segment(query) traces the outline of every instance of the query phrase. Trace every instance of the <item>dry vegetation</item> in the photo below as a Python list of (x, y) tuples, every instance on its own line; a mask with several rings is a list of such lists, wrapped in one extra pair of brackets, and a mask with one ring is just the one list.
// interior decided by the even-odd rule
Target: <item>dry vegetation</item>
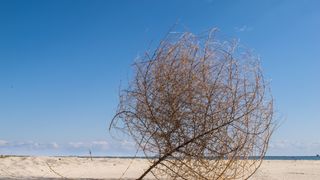
[(126, 133), (133, 137), (139, 148), (147, 157), (158, 157), (150, 160), (152, 164), (138, 179), (144, 178), (146, 174), (151, 173), (157, 179), (165, 178), (176, 179), (245, 179), (251, 176), (259, 167), (267, 149), (272, 130), (273, 102), (268, 85), (265, 81), (257, 58), (247, 51), (241, 49), (235, 41), (218, 41), (214, 36), (217, 31), (210, 31), (206, 37), (198, 37), (190, 33), (176, 34), (169, 34), (160, 44), (153, 54), (147, 54), (135, 64), (135, 76), (128, 88), (121, 91), (118, 110), (110, 125), (110, 129)]

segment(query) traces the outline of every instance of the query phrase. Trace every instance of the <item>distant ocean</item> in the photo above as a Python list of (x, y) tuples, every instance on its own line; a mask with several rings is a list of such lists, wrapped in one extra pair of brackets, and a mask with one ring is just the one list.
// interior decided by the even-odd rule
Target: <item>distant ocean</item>
[[(319, 160), (320, 162), (320, 157), (319, 155), (317, 156), (266, 156), (265, 155), (264, 160)], [(74, 156), (70, 155), (72, 156), (51, 156), (54, 157), (69, 157), (86, 158), (121, 158), (125, 159), (130, 158), (137, 158), (146, 159), (146, 157), (140, 156), (132, 157), (134, 156), (91, 156)], [(2, 157), (28, 157), (28, 155), (0, 155), (0, 159)], [(258, 159), (258, 157), (252, 157), (254, 156), (250, 157), (248, 158), (250, 159)], [(153, 158), (157, 159), (157, 157), (151, 157), (149, 158)]]
[(320, 160), (320, 157), (318, 156), (266, 156), (265, 155), (264, 160)]
[[(319, 160), (320, 162), (320, 156), (266, 156), (265, 155), (264, 160)], [(134, 157), (130, 156), (94, 156), (91, 158), (140, 158), (144, 159), (147, 157), (139, 156)], [(90, 156), (77, 156), (75, 157), (84, 158), (90, 158)], [(251, 157), (248, 159), (257, 159), (257, 157)], [(155, 158), (157, 157), (153, 157), (151, 158)]]

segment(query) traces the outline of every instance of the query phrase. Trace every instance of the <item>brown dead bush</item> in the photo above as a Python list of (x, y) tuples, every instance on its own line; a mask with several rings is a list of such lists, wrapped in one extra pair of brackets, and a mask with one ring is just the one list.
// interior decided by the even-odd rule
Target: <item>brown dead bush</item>
[(233, 41), (219, 41), (213, 36), (217, 31), (212, 31), (204, 38), (198, 37), (190, 33), (176, 34), (171, 34), (163, 40), (152, 55), (147, 54), (135, 64), (135, 76), (128, 88), (121, 92), (118, 110), (111, 123), (110, 129), (119, 130), (132, 136), (140, 149), (148, 157), (157, 157), (149, 159), (152, 164), (138, 179), (144, 178), (146, 174), (152, 173), (155, 178), (184, 179), (245, 179), (251, 176), (259, 167), (267, 149), (269, 140), (272, 133), (273, 102), (268, 85), (264, 80), (258, 59), (248, 51), (242, 49)]

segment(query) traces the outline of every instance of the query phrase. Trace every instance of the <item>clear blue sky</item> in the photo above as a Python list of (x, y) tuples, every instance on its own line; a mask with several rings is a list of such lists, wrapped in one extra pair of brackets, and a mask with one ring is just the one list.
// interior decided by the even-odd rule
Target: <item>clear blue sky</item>
[(213, 27), (218, 27), (223, 37), (239, 38), (241, 43), (252, 48), (260, 55), (266, 77), (272, 80), (272, 89), (276, 104), (276, 112), (281, 125), (274, 134), (268, 155), (314, 155), (320, 152), (320, 33), (320, 1), (276, 0), (261, 1), (253, 0), (184, 0), (104, 1), (65, 0), (27, 1), (1, 0), (0, 6), (0, 154), (75, 155), (83, 155), (88, 153), (88, 148), (92, 149), (94, 155), (133, 155), (131, 143), (112, 140), (107, 130), (108, 123), (115, 112), (118, 100), (118, 93), (120, 82), (124, 85), (130, 77), (131, 65), (134, 59), (159, 41), (176, 22), (193, 33), (201, 33)]

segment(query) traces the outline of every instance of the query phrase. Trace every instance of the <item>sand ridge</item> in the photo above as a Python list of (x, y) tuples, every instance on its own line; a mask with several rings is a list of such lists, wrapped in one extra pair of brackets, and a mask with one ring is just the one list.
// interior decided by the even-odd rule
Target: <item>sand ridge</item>
[[(140, 158), (133, 159), (131, 158), (103, 158), (65, 157), (41, 157), (25, 156), (19, 157), (10, 156), (0, 157), (0, 179), (60, 179), (64, 178), (69, 179), (120, 179), (121, 176), (123, 179), (136, 179), (149, 165), (148, 160)], [(314, 160), (265, 160), (261, 167), (251, 179), (258, 180), (316, 180), (320, 180), (320, 161)], [(130, 167), (123, 176), (122, 175), (130, 164)], [(146, 179), (153, 179), (150, 174)]]

